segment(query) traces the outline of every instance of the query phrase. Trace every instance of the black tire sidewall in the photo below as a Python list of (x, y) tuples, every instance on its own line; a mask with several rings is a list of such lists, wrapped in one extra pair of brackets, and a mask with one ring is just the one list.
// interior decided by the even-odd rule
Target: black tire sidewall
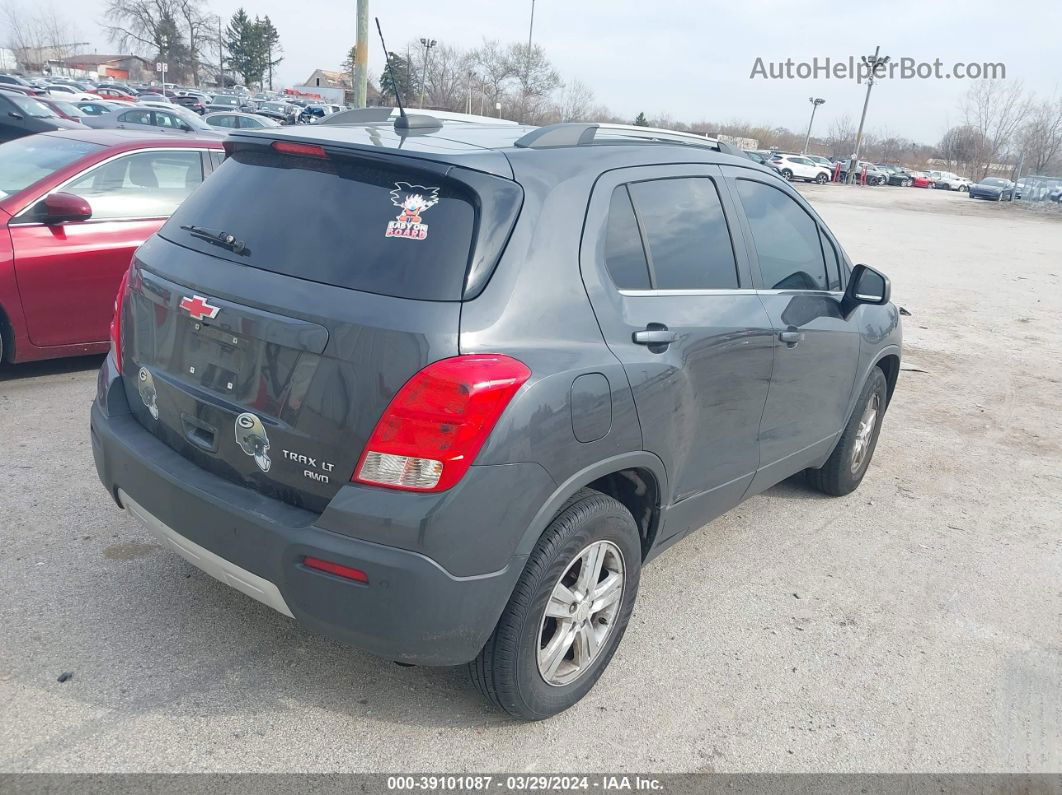
[[(862, 393), (843, 434), (835, 454), (839, 454), (838, 469), (838, 488), (843, 493), (849, 493), (858, 487), (870, 466), (883, 422), (887, 397), (887, 387), (884, 375), (880, 368), (875, 367), (867, 380)], [(877, 419), (871, 437), (865, 460), (857, 472), (852, 472), (850, 464), (854, 451), (854, 444), (860, 420), (874, 392), (879, 392), (880, 406)]]
[[(526, 717), (534, 719), (548, 717), (572, 706), (590, 691), (609, 663), (623, 637), (632, 612), (640, 580), (641, 548), (636, 526), (629, 512), (619, 503), (603, 494), (575, 504), (556, 518), (531, 557), (539, 553), (548, 557), (530, 584), (534, 595), (517, 617), (520, 623), (516, 665), (516, 693)], [(623, 557), (625, 578), (622, 604), (606, 645), (586, 673), (569, 685), (555, 686), (545, 683), (538, 669), (537, 655), (541, 622), (547, 602), (556, 583), (573, 560), (588, 544), (601, 540), (612, 541), (620, 550)], [(573, 508), (581, 515), (571, 522)], [(555, 539), (548, 538), (554, 532)], [(553, 540), (556, 544), (544, 543)]]

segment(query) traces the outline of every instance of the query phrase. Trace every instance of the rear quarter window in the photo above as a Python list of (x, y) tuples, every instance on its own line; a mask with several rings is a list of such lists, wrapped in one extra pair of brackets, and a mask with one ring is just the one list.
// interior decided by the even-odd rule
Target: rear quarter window
[[(339, 287), (392, 296), (426, 300), (461, 300), (477, 218), (472, 195), (460, 183), (406, 167), (349, 158), (316, 159), (246, 148), (232, 152), (214, 174), (176, 212), (159, 235), (190, 248), (251, 267)], [(247, 249), (241, 254), (194, 237), (180, 227), (196, 226), (228, 232), (243, 242)]]

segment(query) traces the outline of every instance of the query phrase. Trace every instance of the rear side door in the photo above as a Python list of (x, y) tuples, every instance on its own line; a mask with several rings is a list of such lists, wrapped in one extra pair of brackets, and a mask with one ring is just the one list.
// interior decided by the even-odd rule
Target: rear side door
[(582, 275), (607, 345), (625, 368), (633, 392), (645, 449), (658, 455), (667, 467), (672, 503), (685, 505), (688, 521), (668, 524), (674, 532), (705, 522), (739, 502), (758, 467), (757, 433), (771, 373), (774, 339), (770, 321), (752, 286), (748, 260), (734, 218), (734, 210), (718, 167), (700, 164), (629, 168), (605, 173), (598, 181), (591, 199), (581, 253)]
[(133, 251), (160, 227), (182, 200), (203, 181), (202, 152), (190, 149), (153, 149), (123, 154), (99, 164), (55, 189), (84, 197), (92, 207), (92, 217), (86, 221), (49, 226), (35, 220), (36, 201), (17, 215), (9, 225), (14, 254), (16, 276), (31, 342), (42, 347), (106, 341), (113, 311), (115, 294), (122, 276), (129, 267)]
[(854, 314), (847, 320), (839, 310), (846, 275), (839, 246), (805, 201), (793, 190), (751, 170), (725, 166), (745, 234), (760, 299), (770, 318), (777, 341), (772, 379), (760, 429), (761, 471), (754, 488), (775, 482), (811, 465), (817, 465), (828, 451), (845, 423), (858, 360), (860, 337)]

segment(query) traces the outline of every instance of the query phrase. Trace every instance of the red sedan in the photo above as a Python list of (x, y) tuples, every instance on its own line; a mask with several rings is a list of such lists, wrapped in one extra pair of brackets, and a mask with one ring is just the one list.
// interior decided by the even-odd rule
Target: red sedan
[(99, 87), (91, 93), (95, 94), (106, 100), (126, 102), (132, 103), (136, 102), (136, 98), (118, 89), (104, 86), (105, 87)]
[(19, 362), (107, 351), (116, 290), (136, 248), (158, 230), (184, 198), (221, 163), (224, 155), (219, 139), (118, 129), (88, 130), (36, 134), (0, 145), (0, 361)]
[(927, 188), (931, 189), (935, 187), (934, 181), (924, 172), (909, 172), (912, 179), (911, 185), (914, 187)]

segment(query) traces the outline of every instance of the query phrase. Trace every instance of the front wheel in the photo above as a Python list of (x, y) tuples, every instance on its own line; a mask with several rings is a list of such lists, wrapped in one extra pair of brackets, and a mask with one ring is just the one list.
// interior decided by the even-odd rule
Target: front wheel
[(633, 610), (640, 578), (641, 548), (637, 527), (630, 512), (614, 498), (585, 488), (572, 497), (553, 520), (532, 552), (497, 626), (477, 658), (468, 665), (472, 681), (489, 700), (514, 717), (526, 720), (543, 720), (572, 706), (590, 691), (618, 648)]
[(958, 189), (960, 193), (961, 192), (968, 192), (970, 188), (966, 185), (960, 185)]
[(857, 402), (851, 417), (830, 457), (820, 469), (806, 469), (807, 480), (816, 489), (833, 496), (842, 496), (850, 493), (858, 487), (868, 468), (876, 446), (887, 404), (887, 386), (883, 371), (875, 366)]
[(793, 172), (789, 169), (783, 169), (781, 172), (782, 177), (787, 181), (791, 181), (793, 177)]
[(906, 178), (901, 180), (901, 183), (900, 183), (902, 187), (909, 187), (911, 184), (911, 180)]
[(816, 177), (814, 181), (818, 184), (821, 185), (825, 184), (829, 181), (829, 177), (825, 174), (820, 172)]

